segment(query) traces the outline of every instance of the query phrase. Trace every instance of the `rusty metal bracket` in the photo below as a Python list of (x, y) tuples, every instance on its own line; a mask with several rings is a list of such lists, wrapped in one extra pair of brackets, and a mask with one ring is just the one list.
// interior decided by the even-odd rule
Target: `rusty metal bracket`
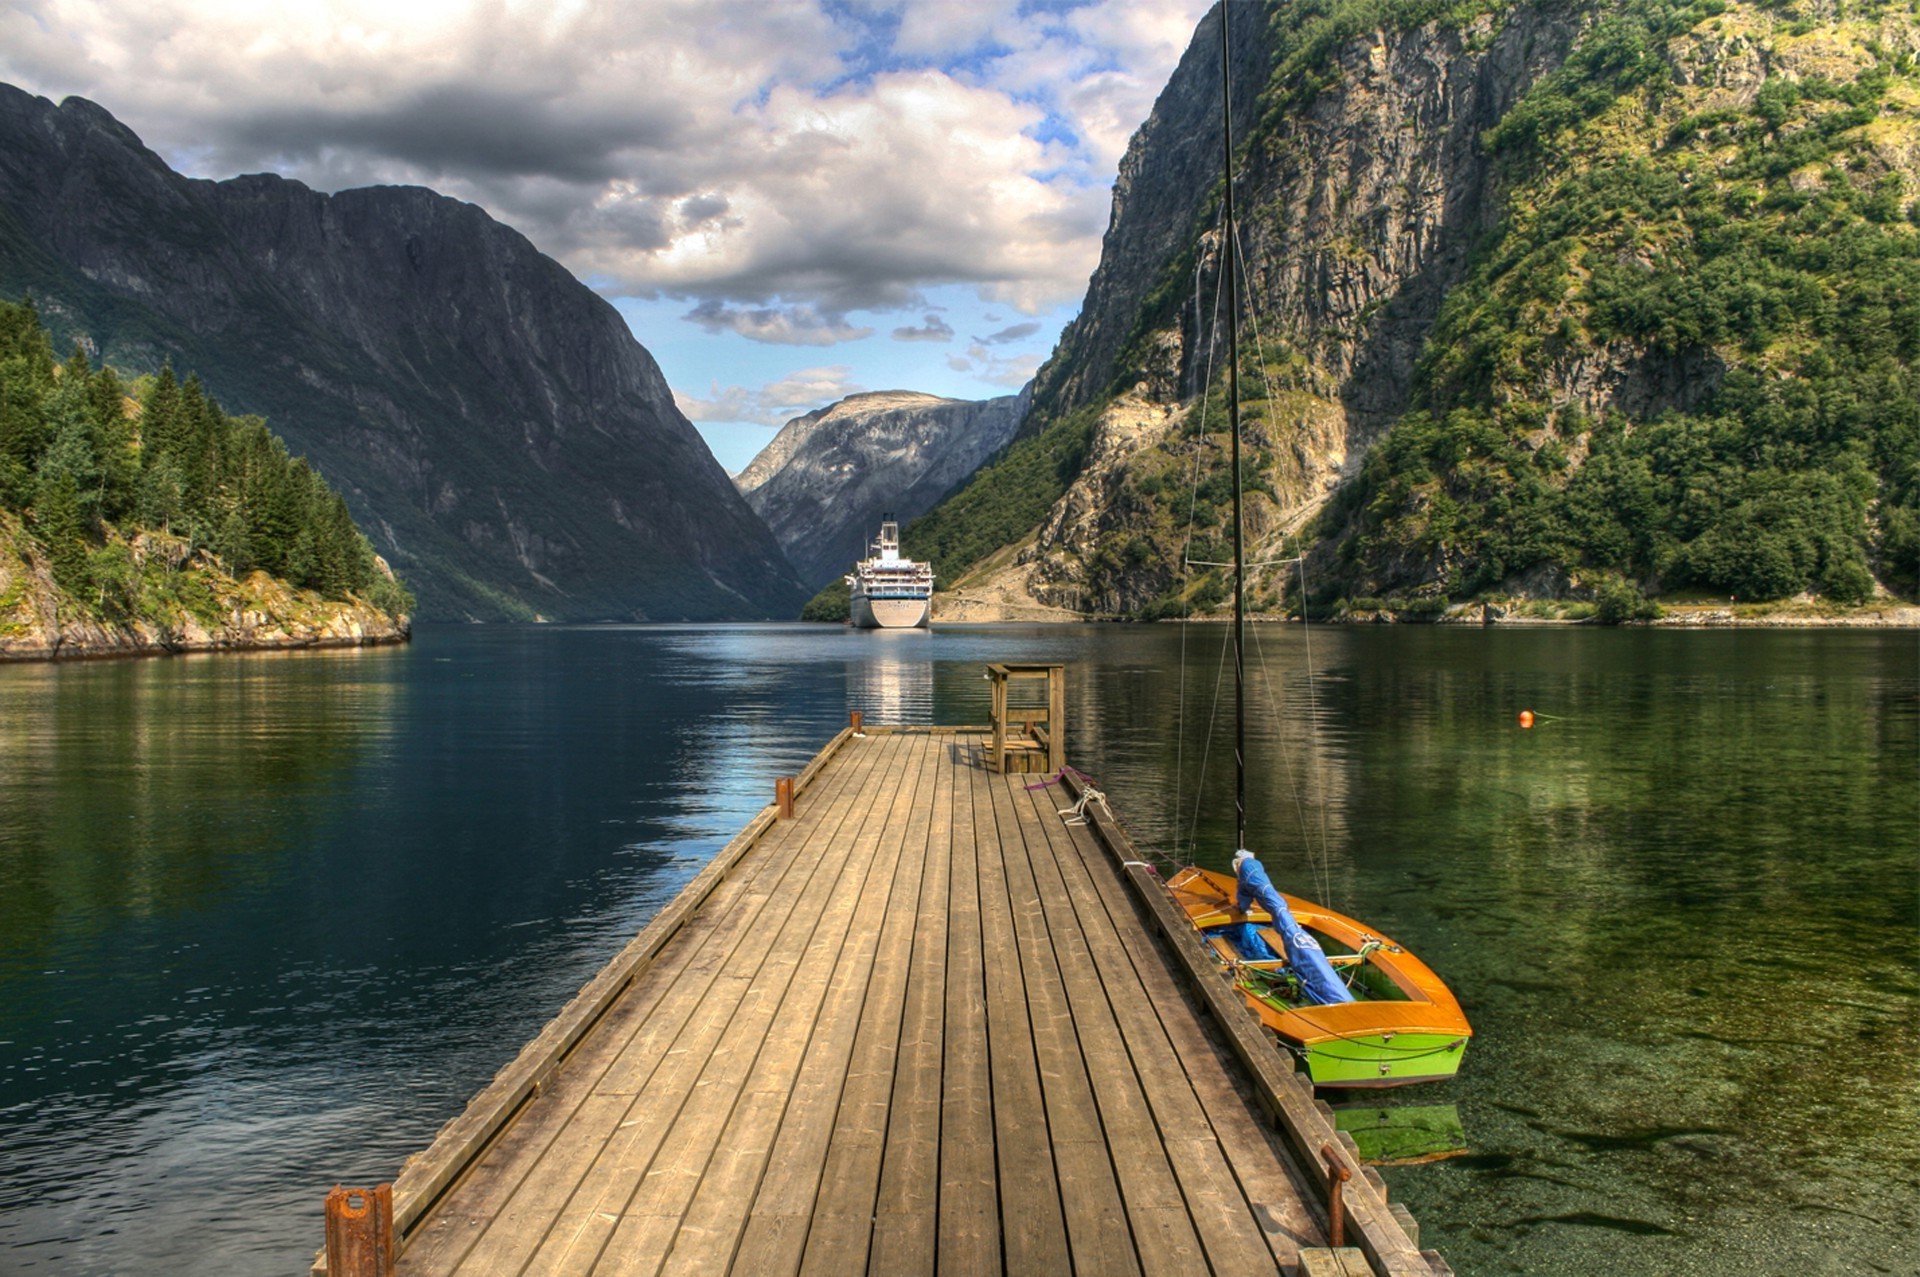
[(391, 1277), (395, 1270), (392, 1193), (392, 1185), (384, 1182), (373, 1189), (334, 1187), (325, 1200), (327, 1271), (330, 1277)]
[(1333, 1144), (1324, 1144), (1320, 1151), (1329, 1171), (1329, 1196), (1328, 1205), (1330, 1245), (1335, 1249), (1343, 1248), (1345, 1227), (1343, 1196), (1343, 1185), (1352, 1178), (1352, 1171), (1344, 1162)]

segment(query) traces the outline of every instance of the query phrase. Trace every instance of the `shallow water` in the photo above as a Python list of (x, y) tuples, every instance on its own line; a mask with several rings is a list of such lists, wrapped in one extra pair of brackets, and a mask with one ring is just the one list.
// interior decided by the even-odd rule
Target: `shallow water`
[[(984, 722), (987, 660), (1069, 662), (1070, 758), (1098, 780), (1138, 839), (1225, 863), (1231, 794), (1219, 627), (953, 627), (930, 633), (853, 633), (834, 626), (428, 628), (406, 649), (0, 668), (0, 1272), (295, 1271), (313, 1253), (327, 1187), (387, 1179), (810, 755), (858, 708), (873, 722)], [(1914, 634), (1287, 628), (1262, 629), (1250, 667), (1250, 839), (1286, 887), (1356, 913), (1420, 952), (1458, 991), (1478, 1031), (1460, 1079), (1404, 1098), (1457, 1105), (1473, 1151), (1447, 1162), (1386, 1170), (1389, 1184), (1460, 1274), (1913, 1272), (1920, 1247), (1920, 1032), (1920, 640)]]

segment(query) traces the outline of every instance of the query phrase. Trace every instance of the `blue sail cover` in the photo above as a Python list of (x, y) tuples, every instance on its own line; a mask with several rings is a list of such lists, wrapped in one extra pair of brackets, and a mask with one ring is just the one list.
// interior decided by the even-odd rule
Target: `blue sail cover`
[(1288, 961), (1308, 997), (1317, 1004), (1350, 1003), (1354, 997), (1334, 971), (1317, 940), (1297, 921), (1258, 860), (1250, 856), (1237, 865), (1238, 885), (1235, 908), (1243, 912), (1256, 903), (1273, 917), (1275, 929), (1286, 944)]

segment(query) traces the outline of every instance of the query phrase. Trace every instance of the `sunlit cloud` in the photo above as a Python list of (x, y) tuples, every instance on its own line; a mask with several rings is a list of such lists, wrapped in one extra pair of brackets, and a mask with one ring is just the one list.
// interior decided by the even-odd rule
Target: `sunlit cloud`
[(852, 380), (849, 366), (839, 365), (799, 370), (757, 388), (713, 385), (705, 398), (674, 389), (675, 400), (682, 413), (695, 422), (751, 423), (777, 428), (795, 416), (868, 389)]

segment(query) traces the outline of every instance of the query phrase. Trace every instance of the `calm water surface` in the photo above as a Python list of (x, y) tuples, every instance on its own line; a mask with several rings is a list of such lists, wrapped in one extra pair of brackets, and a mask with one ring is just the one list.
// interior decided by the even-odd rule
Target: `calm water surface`
[[(297, 1272), (313, 1253), (327, 1187), (387, 1179), (664, 902), (859, 708), (874, 722), (983, 722), (987, 660), (1070, 662), (1070, 757), (1104, 787), (1139, 839), (1225, 863), (1231, 782), (1217, 627), (953, 627), (932, 633), (856, 634), (831, 626), (424, 628), (407, 650), (0, 668), (0, 1273)], [(1458, 1106), (1472, 1152), (1385, 1174), (1460, 1274), (1833, 1274), (1920, 1271), (1920, 639), (1913, 634), (1384, 629), (1263, 629), (1251, 672), (1251, 838), (1285, 886), (1356, 913), (1411, 945), (1453, 983), (1478, 1030), (1461, 1078), (1405, 1098)]]

